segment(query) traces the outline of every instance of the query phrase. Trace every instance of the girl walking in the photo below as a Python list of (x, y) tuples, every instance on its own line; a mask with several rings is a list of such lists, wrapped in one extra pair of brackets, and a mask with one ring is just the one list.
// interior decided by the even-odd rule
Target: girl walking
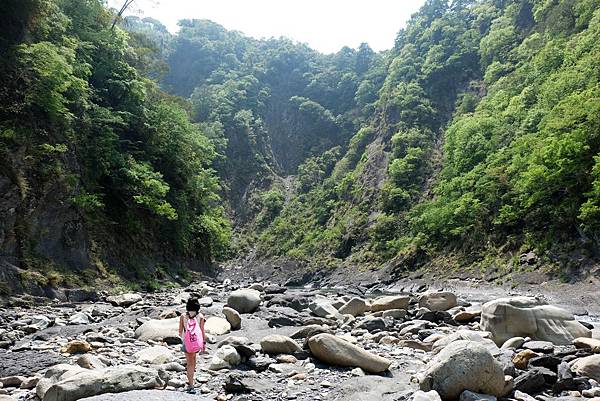
[(194, 376), (196, 367), (197, 353), (205, 350), (204, 316), (199, 313), (200, 307), (198, 300), (194, 298), (189, 298), (186, 304), (186, 313), (180, 316), (179, 335), (183, 340), (182, 351), (186, 354), (188, 386), (186, 391), (193, 394), (195, 393), (194, 383)]

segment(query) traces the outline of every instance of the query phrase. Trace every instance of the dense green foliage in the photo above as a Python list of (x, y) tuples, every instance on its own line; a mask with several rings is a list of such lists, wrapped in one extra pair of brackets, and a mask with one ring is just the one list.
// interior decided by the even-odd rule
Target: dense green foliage
[[(79, 211), (84, 217), (101, 259), (104, 245), (121, 249), (126, 256), (117, 261), (126, 269), (139, 268), (135, 264), (146, 244), (155, 244), (164, 255), (175, 254), (178, 260), (188, 258), (206, 264), (224, 255), (229, 244), (229, 224), (218, 196), (219, 183), (212, 166), (216, 153), (214, 143), (189, 119), (183, 102), (164, 93), (148, 77), (158, 73), (160, 63), (159, 51), (152, 41), (134, 37), (117, 27), (111, 29), (113, 15), (100, 0), (10, 0), (2, 4), (2, 33), (0, 69), (0, 145), (2, 174), (20, 186), (23, 199), (32, 207), (50, 190), (61, 194), (60, 203)], [(35, 240), (22, 233), (21, 244), (22, 263), (31, 258)], [(27, 224), (27, 210), (23, 210), (23, 224)], [(109, 253), (114, 256), (117, 250), (112, 248)]]
[[(574, 249), (597, 250), (599, 235), (598, 163), (600, 147), (599, 136), (600, 18), (598, 1), (533, 0), (450, 2), (430, 0), (397, 36), (395, 49), (385, 58), (386, 73), (368, 128), (361, 129), (350, 142), (345, 154), (325, 176), (315, 159), (308, 159), (297, 173), (301, 189), (260, 237), (259, 248), (264, 255), (285, 255), (335, 264), (378, 264), (395, 256), (436, 255), (459, 252), (472, 261), (487, 254), (500, 255), (522, 250), (534, 250), (551, 258)], [(306, 169), (323, 182), (306, 193)]]

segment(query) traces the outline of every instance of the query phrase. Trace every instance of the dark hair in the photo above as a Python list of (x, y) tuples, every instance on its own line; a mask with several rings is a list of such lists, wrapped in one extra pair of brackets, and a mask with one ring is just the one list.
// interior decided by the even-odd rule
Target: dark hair
[(200, 306), (199, 301), (195, 298), (189, 298), (186, 303), (186, 311), (190, 311), (199, 312), (200, 308)]

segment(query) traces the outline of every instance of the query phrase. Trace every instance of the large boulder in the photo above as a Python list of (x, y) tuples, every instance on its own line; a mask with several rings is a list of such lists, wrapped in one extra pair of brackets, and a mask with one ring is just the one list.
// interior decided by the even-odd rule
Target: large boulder
[(408, 309), (410, 301), (410, 296), (397, 295), (399, 296), (388, 296), (380, 297), (374, 300), (371, 306), (371, 311), (374, 312), (383, 311), (393, 309)]
[(221, 335), (228, 333), (231, 329), (231, 324), (225, 319), (220, 317), (212, 316), (205, 321), (204, 327), (206, 334)]
[(112, 296), (107, 297), (107, 301), (116, 306), (126, 307), (134, 304), (142, 300), (142, 296), (138, 294), (132, 293), (127, 293), (129, 294), (124, 294)]
[(356, 317), (365, 313), (368, 309), (365, 299), (354, 297), (339, 308), (339, 313), (344, 314), (349, 314)]
[(172, 352), (167, 347), (161, 346), (153, 346), (141, 350), (134, 354), (134, 356), (137, 360), (138, 363), (159, 364), (164, 364), (170, 362), (174, 360), (174, 356)]
[(577, 348), (585, 348), (589, 349), (594, 353), (600, 353), (600, 339), (580, 337), (573, 340), (573, 344)]
[(233, 330), (239, 330), (241, 327), (241, 318), (240, 314), (234, 309), (226, 306), (222, 308), (222, 312), (225, 317), (231, 326), (232, 331)]
[(464, 330), (459, 330), (438, 340), (433, 345), (432, 350), (434, 353), (438, 353), (451, 343), (456, 341), (465, 340), (479, 343), (489, 350), (491, 354), (495, 356), (500, 354), (501, 352), (497, 345), (493, 341), (488, 338), (484, 337), (484, 334), (488, 334), (480, 331)]
[(569, 345), (576, 337), (591, 337), (591, 331), (576, 320), (570, 312), (555, 306), (548, 305), (533, 297), (513, 297), (498, 299), (484, 304), (482, 308), (481, 323), (482, 329), (491, 332), (492, 338), (496, 344), (500, 345), (512, 337), (531, 337), (532, 339), (549, 341), (558, 345)]
[(228, 369), (237, 365), (241, 362), (241, 357), (235, 348), (231, 345), (225, 345), (220, 347), (213, 356), (209, 364), (209, 369), (214, 371), (224, 369)]
[(255, 311), (259, 306), (261, 301), (260, 292), (256, 290), (252, 289), (241, 289), (232, 292), (228, 298), (227, 302), (227, 306), (232, 308), (241, 313), (251, 313)]
[(214, 398), (210, 398), (198, 395), (199, 394), (189, 394), (179, 391), (142, 390), (135, 390), (133, 391), (124, 392), (116, 394), (105, 394), (83, 399), (80, 401), (136, 401), (140, 400), (149, 401), (214, 401)]
[(179, 339), (178, 329), (179, 331), (179, 317), (168, 319), (152, 319), (144, 323), (135, 330), (135, 338), (142, 341), (150, 341), (148, 340), (158, 341), (177, 342), (173, 340)]
[(502, 396), (505, 384), (504, 373), (501, 365), (484, 346), (479, 343), (465, 340), (460, 340), (451, 343), (432, 359), (420, 381), (420, 388), (424, 391), (436, 390), (444, 400), (458, 398), (462, 392), (466, 390), (498, 396)]
[(308, 341), (309, 348), (311, 352), (316, 358), (325, 363), (346, 367), (359, 367), (368, 372), (375, 373), (380, 373), (386, 371), (389, 367), (392, 361), (377, 355), (371, 353), (332, 334), (323, 333), (311, 337)]
[(440, 292), (427, 292), (421, 295), (419, 299), (419, 306), (424, 307), (432, 311), (444, 311), (448, 310), (457, 306), (457, 298), (455, 294), (445, 291)]
[(296, 352), (301, 352), (301, 347), (291, 338), (286, 336), (280, 335), (270, 335), (263, 337), (260, 341), (261, 348), (263, 353), (270, 354), (292, 354)]
[(311, 312), (315, 315), (319, 317), (326, 318), (333, 318), (340, 319), (341, 315), (335, 306), (327, 299), (317, 299), (309, 304), (309, 308)]
[(48, 370), (44, 378), (40, 380), (36, 388), (37, 395), (43, 401), (74, 401), (86, 397), (107, 393), (116, 393), (133, 390), (157, 388), (164, 385), (156, 369), (132, 365), (124, 365), (95, 370), (84, 369), (77, 366), (59, 365)]
[(570, 364), (571, 370), (581, 376), (591, 378), (597, 381), (600, 381), (600, 355), (593, 355), (589, 356), (575, 360)]

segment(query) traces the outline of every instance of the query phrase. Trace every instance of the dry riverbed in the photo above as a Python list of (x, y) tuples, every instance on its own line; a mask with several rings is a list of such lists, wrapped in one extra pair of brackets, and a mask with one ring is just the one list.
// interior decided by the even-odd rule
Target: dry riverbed
[[(157, 400), (397, 400), (434, 401), (458, 398), (462, 401), (501, 398), (523, 401), (561, 399), (572, 401), (587, 401), (600, 396), (600, 347), (595, 340), (573, 342), (574, 337), (592, 337), (590, 323), (579, 324), (567, 311), (558, 312), (531, 298), (505, 301), (482, 309), (482, 303), (510, 294), (483, 290), (425, 293), (422, 284), (394, 288), (403, 294), (390, 295), (348, 288), (332, 290), (290, 288), (267, 283), (239, 285), (227, 279), (222, 282), (199, 282), (188, 287), (147, 294), (128, 294), (112, 297), (81, 294), (79, 302), (45, 301), (28, 297), (14, 298), (11, 305), (0, 310), (0, 401), (13, 400)], [(177, 318), (188, 296), (199, 297), (206, 317), (209, 343), (207, 353), (200, 355), (196, 378), (197, 395), (184, 394), (185, 362), (177, 336)], [(502, 321), (503, 311), (517, 309), (509, 322)]]

